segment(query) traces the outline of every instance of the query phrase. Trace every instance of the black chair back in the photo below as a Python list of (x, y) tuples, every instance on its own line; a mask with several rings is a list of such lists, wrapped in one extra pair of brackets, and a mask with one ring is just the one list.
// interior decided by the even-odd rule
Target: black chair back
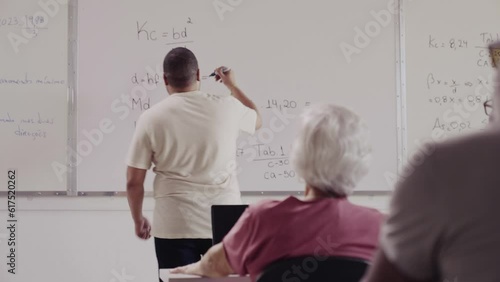
[(364, 275), (368, 267), (369, 263), (361, 259), (342, 257), (329, 257), (321, 259), (314, 256), (304, 256), (276, 261), (266, 268), (258, 278), (256, 282), (299, 282), (303, 281), (312, 282), (359, 282)]

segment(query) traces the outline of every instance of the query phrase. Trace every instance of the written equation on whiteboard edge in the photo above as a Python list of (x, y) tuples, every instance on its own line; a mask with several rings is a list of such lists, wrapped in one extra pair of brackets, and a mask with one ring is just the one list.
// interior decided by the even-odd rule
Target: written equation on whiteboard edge
[(491, 79), (487, 79), (482, 77), (479, 77), (475, 79), (471, 79), (462, 81), (452, 78), (448, 78), (440, 77), (432, 72), (427, 75), (427, 89), (430, 90), (440, 87), (444, 89), (448, 88), (452, 94), (456, 94), (460, 90), (464, 89), (466, 91), (469, 89), (473, 89), (479, 87), (485, 88), (487, 89), (491, 88), (493, 84)]
[(429, 103), (433, 104), (437, 104), (441, 106), (457, 104), (462, 104), (466, 103), (471, 107), (476, 107), (479, 105), (481, 106), (482, 104), (492, 98), (489, 97), (491, 96), (472, 95), (468, 95), (464, 98), (460, 97), (456, 97), (444, 95), (445, 96), (439, 96), (432, 98), (428, 99)]
[(456, 121), (446, 122), (439, 118), (436, 118), (432, 129), (433, 131), (437, 129), (438, 129), (446, 133), (455, 134), (463, 132), (472, 131), (477, 129), (481, 129), (487, 126), (488, 122), (488, 119), (486, 118), (481, 121), (479, 125), (476, 125), (470, 121)]
[(7, 127), (12, 129), (12, 134), (18, 137), (23, 138), (30, 138), (34, 141), (48, 138), (48, 134), (47, 129), (55, 125), (55, 119), (52, 117), (49, 118), (39, 113), (27, 116), (16, 116), (8, 112), (6, 113), (0, 113), (0, 127)]
[(500, 33), (483, 32), (478, 34), (478, 37), (474, 39), (453, 37), (449, 38), (439, 38), (433, 35), (428, 35), (428, 48), (432, 49), (436, 49), (449, 50), (455, 52), (463, 50), (477, 50), (477, 58), (475, 61), (475, 66), (483, 68), (489, 68), (493, 67), (492, 62), (492, 57), (488, 49), (488, 45), (492, 43), (500, 40)]
[(20, 29), (35, 37), (38, 35), (39, 31), (47, 28), (41, 26), (45, 26), (48, 19), (41, 15), (34, 16), (32, 15), (25, 15), (21, 16), (0, 17), (0, 28), (13, 28)]

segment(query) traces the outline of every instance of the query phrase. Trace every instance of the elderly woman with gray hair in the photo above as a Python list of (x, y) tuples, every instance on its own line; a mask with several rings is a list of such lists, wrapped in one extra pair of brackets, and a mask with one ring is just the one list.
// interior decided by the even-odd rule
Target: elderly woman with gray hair
[(383, 218), (381, 214), (375, 210), (355, 205), (348, 201), (347, 197), (361, 179), (368, 171), (371, 148), (369, 141), (367, 128), (356, 114), (345, 108), (333, 105), (320, 105), (309, 108), (302, 116), (298, 135), (293, 145), (292, 154), (292, 162), (299, 176), (306, 181), (305, 198), (301, 200), (291, 196), (282, 201), (265, 201), (249, 207), (229, 233), (220, 244), (213, 246), (199, 262), (174, 269), (172, 273), (194, 274), (211, 277), (220, 277), (235, 273), (242, 275), (250, 274), (254, 279), (271, 263), (281, 259), (308, 255), (321, 256), (340, 256), (371, 260), (377, 247), (379, 228)]

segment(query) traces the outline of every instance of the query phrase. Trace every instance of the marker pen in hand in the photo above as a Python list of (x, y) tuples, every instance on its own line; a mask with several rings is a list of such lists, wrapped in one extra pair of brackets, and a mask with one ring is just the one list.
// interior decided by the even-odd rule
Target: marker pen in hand
[[(229, 67), (224, 67), (222, 70), (223, 73), (225, 73), (231, 70)], [(210, 77), (212, 77), (218, 74), (215, 73), (215, 70), (213, 73), (208, 76)]]

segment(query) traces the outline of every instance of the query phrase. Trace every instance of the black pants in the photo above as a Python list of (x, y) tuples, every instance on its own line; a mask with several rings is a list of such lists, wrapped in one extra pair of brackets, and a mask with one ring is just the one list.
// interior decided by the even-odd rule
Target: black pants
[(189, 264), (199, 261), (202, 255), (204, 255), (212, 245), (212, 239), (164, 239), (155, 237), (155, 248), (159, 269), (172, 268)]
[[(155, 242), (156, 258), (158, 261), (158, 269), (167, 268), (172, 268), (188, 264), (199, 261), (202, 255), (204, 255), (212, 245), (212, 239), (163, 239), (155, 237)], [(159, 282), (162, 282), (161, 278)]]

